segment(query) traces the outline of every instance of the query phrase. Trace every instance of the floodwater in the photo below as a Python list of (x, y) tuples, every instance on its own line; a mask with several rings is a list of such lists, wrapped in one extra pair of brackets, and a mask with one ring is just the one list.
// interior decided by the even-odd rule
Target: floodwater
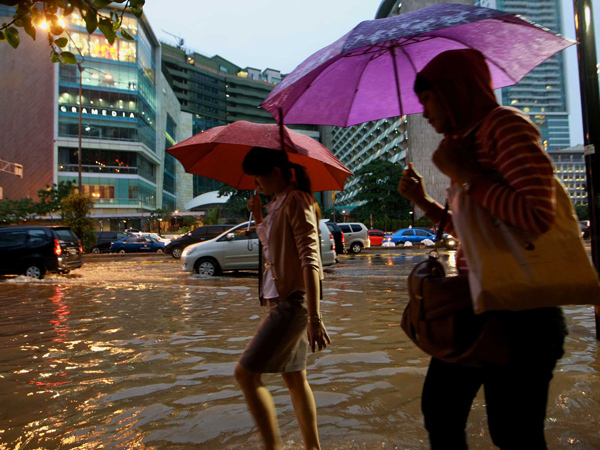
[[(234, 364), (258, 325), (264, 310), (258, 306), (255, 274), (248, 272), (211, 279), (182, 272), (179, 263), (170, 257), (95, 258), (68, 276), (52, 275), (41, 281), (28, 281), (22, 277), (0, 277), (0, 449), (260, 449), (260, 440), (232, 374)], [(322, 309), (333, 344), (325, 351), (309, 356), (309, 380), (316, 397), (320, 435), (324, 449), (428, 449), (420, 408), (420, 393), (429, 359), (410, 342), (398, 325), (407, 300), (405, 279), (413, 264), (424, 257), (424, 253), (383, 250), (341, 257), (341, 262), (327, 269)], [(549, 448), (600, 449), (600, 344), (595, 338), (593, 310), (587, 307), (565, 308), (570, 329), (564, 358), (559, 362), (551, 388), (547, 424)], [(302, 449), (300, 435), (287, 392), (279, 375), (268, 375), (264, 378), (274, 397), (286, 449)], [(477, 396), (467, 426), (471, 449), (491, 449), (482, 395)], [(452, 254), (444, 256), (452, 267)], [(517, 409), (520, 399), (513, 399)]]

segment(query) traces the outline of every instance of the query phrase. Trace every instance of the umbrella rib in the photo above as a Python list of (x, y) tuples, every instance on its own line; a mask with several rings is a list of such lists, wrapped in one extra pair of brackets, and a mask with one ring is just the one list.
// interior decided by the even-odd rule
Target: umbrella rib
[(345, 122), (347, 125), (349, 117), (352, 111), (352, 108), (356, 99), (358, 90), (358, 86), (359, 86), (365, 72), (365, 69), (369, 62), (373, 60), (375, 58), (372, 56), (366, 60), (362, 69), (361, 69), (359, 78), (357, 82), (355, 90), (351, 102), (347, 111), (348, 111), (346, 117)]

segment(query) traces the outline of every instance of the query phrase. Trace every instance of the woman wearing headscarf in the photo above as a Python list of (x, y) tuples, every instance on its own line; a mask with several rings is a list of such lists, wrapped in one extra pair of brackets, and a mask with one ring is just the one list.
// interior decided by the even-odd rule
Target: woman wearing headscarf
[[(549, 231), (555, 219), (555, 191), (552, 164), (543, 149), (539, 131), (526, 114), (514, 108), (499, 106), (494, 95), (489, 69), (483, 56), (477, 50), (453, 50), (438, 55), (418, 74), (414, 88), (424, 109), (423, 116), (444, 138), (432, 158), (437, 168), (465, 191), (477, 203), (498, 218), (517, 227), (539, 234)], [(465, 429), (472, 402), (480, 387), (484, 387), (489, 428), (493, 443), (503, 449), (545, 449), (544, 425), (550, 380), (557, 361), (563, 354), (564, 337), (567, 333), (561, 308), (539, 308), (525, 311), (492, 311), (483, 313), (482, 320), (493, 320), (496, 325), (496, 347), (473, 364), (448, 363), (435, 358), (431, 360), (423, 389), (422, 408), (432, 448), (467, 449)], [(444, 208), (427, 194), (421, 177), (409, 163), (399, 186), (399, 192), (418, 206), (435, 224), (440, 222)], [(457, 258), (458, 273), (468, 273), (468, 265), (460, 249)]]

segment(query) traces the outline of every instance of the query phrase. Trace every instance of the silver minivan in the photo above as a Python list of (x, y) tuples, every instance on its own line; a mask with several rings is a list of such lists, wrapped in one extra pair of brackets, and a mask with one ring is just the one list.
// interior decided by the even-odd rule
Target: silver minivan
[(345, 237), (346, 247), (352, 253), (356, 254), (361, 252), (363, 248), (370, 248), (370, 241), (368, 235), (368, 228), (362, 223), (337, 223), (343, 232)]
[[(181, 259), (183, 270), (209, 276), (215, 276), (224, 271), (239, 270), (258, 270), (258, 255), (259, 241), (253, 223), (248, 234), (248, 222), (245, 222), (210, 240), (205, 241), (190, 245), (182, 252)], [(325, 221), (321, 220), (319, 224), (321, 241), (321, 254), (323, 266), (328, 266), (335, 263), (335, 244)]]

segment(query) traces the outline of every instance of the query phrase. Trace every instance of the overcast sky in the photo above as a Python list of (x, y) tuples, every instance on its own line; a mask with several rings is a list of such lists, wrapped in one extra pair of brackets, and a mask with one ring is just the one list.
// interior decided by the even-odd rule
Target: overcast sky
[[(148, 0), (143, 9), (158, 38), (173, 45), (177, 45), (178, 39), (170, 34), (178, 36), (184, 40), (184, 46), (199, 53), (211, 56), (217, 54), (242, 67), (249, 66), (261, 69), (272, 68), (288, 73), (310, 55), (341, 37), (361, 21), (373, 19), (381, 0), (305, 0), (301, 1), (281, 0)], [(564, 51), (568, 70), (567, 76), (572, 145), (582, 143), (581, 107), (579, 94), (576, 49), (572, 47)], [(572, 0), (563, 0), (563, 34), (574, 39), (575, 35)], [(600, 0), (592, 0), (595, 16), (595, 27), (597, 38), (600, 33)]]

